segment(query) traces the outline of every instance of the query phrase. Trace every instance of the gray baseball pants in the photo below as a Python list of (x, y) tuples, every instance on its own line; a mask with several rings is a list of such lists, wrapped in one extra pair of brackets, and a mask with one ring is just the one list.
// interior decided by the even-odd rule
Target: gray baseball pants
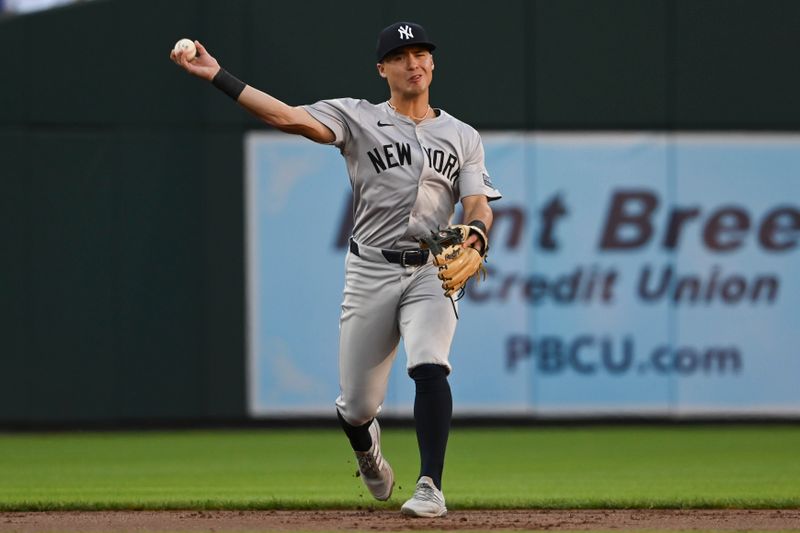
[(438, 364), (450, 371), (449, 353), (457, 321), (450, 300), (444, 297), (436, 266), (428, 259), (428, 263), (420, 266), (403, 266), (385, 261), (379, 249), (359, 245), (359, 256), (348, 252), (345, 264), (345, 284), (340, 321), (339, 366), (341, 392), (336, 401), (337, 408), (347, 423), (353, 426), (360, 426), (367, 423), (378, 414), (385, 398), (390, 370), (395, 359), (400, 337), (404, 340), (408, 370), (423, 364)]

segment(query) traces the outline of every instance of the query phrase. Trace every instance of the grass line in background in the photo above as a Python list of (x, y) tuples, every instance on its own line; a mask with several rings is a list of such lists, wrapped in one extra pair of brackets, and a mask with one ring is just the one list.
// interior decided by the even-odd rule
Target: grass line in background
[[(356, 467), (345, 438), (337, 430), (285, 430), (77, 433), (0, 435), (0, 510), (201, 509), (298, 509), (397, 508), (411, 493), (419, 469), (414, 431), (386, 429), (383, 439), (384, 450), (395, 470), (397, 482), (392, 500), (384, 504), (373, 501), (354, 474)], [(444, 489), (450, 509), (561, 508), (800, 508), (800, 426), (639, 427), (455, 429), (450, 437)]]

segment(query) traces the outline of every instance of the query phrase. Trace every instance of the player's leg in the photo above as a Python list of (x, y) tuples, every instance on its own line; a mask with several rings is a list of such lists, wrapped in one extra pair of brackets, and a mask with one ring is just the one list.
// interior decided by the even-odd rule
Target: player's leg
[(385, 397), (390, 370), (395, 356), (400, 334), (397, 324), (397, 307), (401, 292), (396, 273), (392, 275), (392, 268), (396, 269), (395, 265), (372, 263), (349, 253), (346, 264), (346, 280), (340, 318), (339, 361), (340, 396), (336, 400), (337, 409), (344, 422), (356, 428), (369, 423), (376, 415)]
[(430, 477), (435, 486), (441, 490), (445, 456), (452, 414), (452, 397), (450, 388), (447, 378), (447, 369), (443, 366), (435, 364), (422, 364), (409, 370), (409, 374), (415, 383), (414, 417), (420, 456), (420, 468), (419, 477), (425, 476)]
[(436, 276), (436, 270), (430, 264), (416, 271), (404, 294), (400, 309), (400, 328), (404, 341), (408, 358), (407, 364), (410, 377), (414, 379), (416, 389), (414, 414), (420, 457), (420, 475), (414, 497), (403, 505), (403, 512), (415, 516), (443, 516), (447, 512), (441, 490), (445, 456), (452, 414), (452, 397), (447, 377), (450, 371), (449, 352), (456, 324), (456, 319), (450, 301), (442, 295), (441, 282)]
[(356, 454), (362, 479), (375, 498), (385, 500), (391, 495), (394, 474), (380, 452), (380, 427), (375, 419), (385, 398), (389, 375), (399, 339), (397, 323), (397, 302), (401, 293), (396, 273), (392, 276), (394, 265), (370, 263), (349, 253), (346, 265), (346, 279), (340, 324), (339, 369), (340, 375), (340, 395), (336, 401), (338, 417)]

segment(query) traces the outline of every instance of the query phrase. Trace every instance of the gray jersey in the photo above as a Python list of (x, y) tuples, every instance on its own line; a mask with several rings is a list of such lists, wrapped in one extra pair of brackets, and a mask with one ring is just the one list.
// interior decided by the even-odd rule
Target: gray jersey
[(354, 196), (354, 222), (353, 237), (359, 243), (380, 248), (398, 249), (418, 246), (417, 238), (450, 223), (455, 203), (466, 196), (485, 195), (490, 201), (502, 197), (493, 186), (484, 163), (484, 151), (480, 136), (475, 129), (437, 108), (437, 116), (416, 124), (406, 116), (397, 113), (385, 102), (375, 105), (365, 100), (346, 98), (321, 101), (304, 107), (310, 114), (330, 129), (335, 135), (334, 145), (339, 148), (346, 161)]

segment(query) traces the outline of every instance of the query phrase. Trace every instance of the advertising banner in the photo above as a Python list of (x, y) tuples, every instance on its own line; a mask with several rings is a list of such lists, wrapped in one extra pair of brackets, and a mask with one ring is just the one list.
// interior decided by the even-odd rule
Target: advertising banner
[[(459, 324), (451, 352), (454, 413), (545, 416), (666, 415), (800, 415), (800, 279), (800, 135), (660, 134), (489, 134), (483, 135), (487, 167), (504, 198), (492, 204), (495, 216), (485, 282), (471, 283), (461, 304)], [(352, 222), (349, 180), (339, 150), (282, 134), (253, 133), (246, 140), (249, 407), (252, 416), (330, 415), (338, 392), (338, 319), (343, 287), (343, 266)], [(383, 413), (411, 415), (414, 383), (407, 376), (401, 342)]]

